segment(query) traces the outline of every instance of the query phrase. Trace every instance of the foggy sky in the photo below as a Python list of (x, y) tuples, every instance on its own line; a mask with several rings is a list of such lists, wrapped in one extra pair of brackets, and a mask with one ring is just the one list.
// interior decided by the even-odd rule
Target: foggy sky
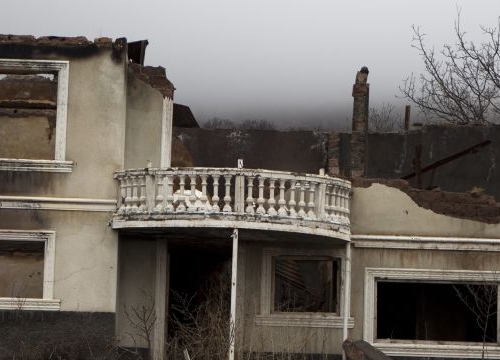
[(219, 117), (238, 120), (251, 119), (266, 119), (285, 127), (289, 124), (322, 124), (325, 128), (334, 125), (343, 130), (349, 121), (352, 104), (351, 91), (356, 72), (364, 65), (369, 67), (370, 98), (371, 106), (379, 106), (384, 102), (396, 103), (401, 110), (406, 102), (395, 98), (403, 79), (413, 72), (417, 74), (424, 69), (417, 52), (412, 46), (412, 24), (422, 27), (427, 36), (427, 43), (439, 50), (444, 43), (454, 43), (453, 26), (460, 8), (462, 26), (472, 40), (479, 41), (481, 37), (480, 24), (494, 26), (500, 14), (499, 0), (425, 0), (415, 1), (393, 0), (364, 0), (344, 2), (332, 0), (215, 0), (116, 1), (98, 0), (75, 1), (51, 0), (38, 1), (16, 0), (3, 7), (0, 33), (69, 36), (83, 35), (91, 39), (102, 36), (125, 37), (130, 41), (147, 39), (146, 65), (165, 66), (169, 78), (177, 88), (175, 101), (190, 106), (198, 120)]

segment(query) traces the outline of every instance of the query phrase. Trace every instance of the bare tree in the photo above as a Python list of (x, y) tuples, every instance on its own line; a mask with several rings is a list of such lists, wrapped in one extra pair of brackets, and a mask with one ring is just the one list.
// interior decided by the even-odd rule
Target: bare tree
[(500, 112), (500, 16), (496, 27), (480, 26), (485, 38), (484, 42), (477, 43), (467, 40), (466, 32), (462, 30), (460, 23), (460, 11), (454, 26), (455, 34), (455, 44), (445, 44), (441, 51), (437, 52), (425, 44), (425, 35), (419, 27), (413, 27), (414, 35), (412, 46), (418, 51), (425, 65), (426, 72), (416, 77), (413, 74), (404, 80), (400, 90), (404, 97), (416, 104), (427, 118), (436, 117), (455, 124), (483, 124), (498, 123)]
[(369, 130), (374, 132), (381, 133), (398, 132), (403, 130), (404, 126), (402, 119), (397, 116), (394, 112), (395, 107), (391, 104), (387, 103), (383, 103), (381, 107), (377, 108), (370, 108), (369, 113)]
[(482, 359), (486, 358), (485, 357), (486, 342), (496, 342), (497, 338), (491, 335), (491, 330), (495, 333), (497, 332), (492, 328), (496, 326), (497, 307), (498, 289), (498, 284), (494, 283), (492, 284), (465, 284), (461, 286), (453, 286), (458, 297), (462, 302), (474, 316), (477, 324), (481, 332), (482, 340)]

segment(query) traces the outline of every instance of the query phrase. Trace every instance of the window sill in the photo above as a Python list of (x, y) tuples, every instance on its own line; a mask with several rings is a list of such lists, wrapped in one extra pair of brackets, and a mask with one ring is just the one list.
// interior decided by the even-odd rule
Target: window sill
[(60, 300), (52, 299), (45, 299), (23, 298), (4, 298), (0, 298), (0, 310), (18, 310), (23, 311), (27, 310), (36, 311), (60, 311)]
[[(481, 343), (456, 343), (451, 342), (445, 343), (436, 341), (414, 342), (390, 342), (390, 340), (376, 340), (372, 345), (389, 356), (396, 356), (441, 357), (466, 358), (481, 358), (483, 347)], [(484, 347), (484, 354), (485, 358), (494, 358), (498, 359), (500, 356), (500, 346), (492, 343), (487, 343)]]
[(73, 171), (74, 163), (71, 161), (49, 160), (20, 159), (12, 159), (0, 158), (0, 171), (25, 171), (48, 172), (56, 172), (67, 173)]
[[(325, 328), (343, 328), (344, 318), (334, 314), (318, 314), (314, 313), (295, 314), (288, 313), (284, 314), (256, 315), (255, 324), (262, 326), (275, 326), (298, 327)], [(350, 317), (348, 320), (348, 328), (354, 328), (354, 318)]]

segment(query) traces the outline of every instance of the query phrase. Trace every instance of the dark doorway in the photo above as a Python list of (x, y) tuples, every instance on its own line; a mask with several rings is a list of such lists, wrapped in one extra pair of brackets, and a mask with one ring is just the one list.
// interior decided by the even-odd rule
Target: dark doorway
[(230, 339), (230, 329), (229, 322), (230, 316), (231, 266), (232, 250), (230, 246), (216, 247), (197, 247), (171, 246), (170, 251), (170, 283), (167, 351), (171, 358), (182, 358), (182, 351), (187, 348), (191, 358), (203, 358), (202, 354), (206, 352), (224, 357), (227, 353)]

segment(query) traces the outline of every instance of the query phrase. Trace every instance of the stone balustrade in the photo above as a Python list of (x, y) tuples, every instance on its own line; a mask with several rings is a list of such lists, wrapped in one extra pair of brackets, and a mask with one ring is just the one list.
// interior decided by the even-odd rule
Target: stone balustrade
[(146, 215), (164, 219), (160, 215), (198, 214), (213, 215), (238, 215), (240, 220), (264, 221), (277, 221), (285, 219), (300, 220), (302, 224), (306, 222), (335, 224), (349, 229), (349, 198), (351, 185), (348, 181), (323, 175), (298, 174), (276, 171), (224, 168), (147, 168), (116, 172), (115, 177), (120, 183), (120, 194), (115, 219), (131, 219)]

